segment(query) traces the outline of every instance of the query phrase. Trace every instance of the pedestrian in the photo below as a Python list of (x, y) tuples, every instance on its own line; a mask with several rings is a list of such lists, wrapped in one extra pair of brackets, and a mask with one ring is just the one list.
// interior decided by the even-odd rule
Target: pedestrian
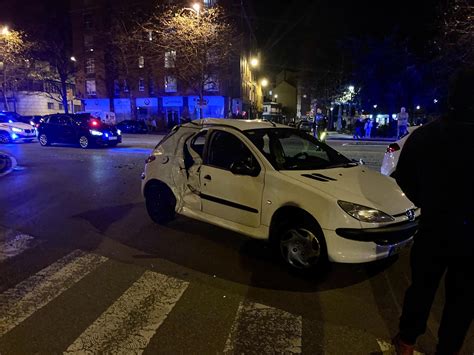
[(406, 107), (401, 107), (401, 111), (397, 115), (397, 128), (398, 126), (397, 138), (400, 138), (404, 136), (407, 132), (408, 123), (409, 115), (406, 111)]
[[(474, 163), (474, 155), (465, 153), (471, 151), (474, 134), (474, 92), (471, 85), (474, 80), (474, 68), (459, 70), (451, 82), (448, 99), (450, 111), (442, 117), (415, 130), (408, 138), (401, 153), (395, 174), (395, 179), (404, 193), (421, 211), (418, 231), (414, 238), (410, 259), (411, 269), (411, 284), (406, 292), (399, 327), (399, 332), (393, 341), (398, 354), (413, 354), (416, 339), (425, 332), (430, 311), (436, 292), (442, 277), (445, 272), (445, 300), (442, 317), (438, 331), (438, 341), (436, 354), (459, 354), (474, 315), (474, 178), (470, 170)], [(436, 147), (436, 152), (426, 147)]]
[(365, 138), (369, 138), (371, 137), (371, 133), (373, 125), (373, 123), (371, 119), (369, 117), (366, 122), (364, 127), (365, 131)]
[(362, 135), (362, 129), (363, 123), (361, 118), (359, 117), (358, 117), (355, 122), (354, 127), (354, 138), (357, 139), (361, 139)]

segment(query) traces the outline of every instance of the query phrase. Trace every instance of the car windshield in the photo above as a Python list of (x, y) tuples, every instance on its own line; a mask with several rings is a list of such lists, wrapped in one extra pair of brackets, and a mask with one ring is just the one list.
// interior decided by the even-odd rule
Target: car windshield
[(338, 167), (349, 167), (358, 165), (332, 148), (307, 134), (294, 129), (280, 128), (273, 128), (271, 129), (257, 129), (245, 131), (245, 134), (270, 162), (275, 169), (280, 170), (305, 170), (326, 169)]

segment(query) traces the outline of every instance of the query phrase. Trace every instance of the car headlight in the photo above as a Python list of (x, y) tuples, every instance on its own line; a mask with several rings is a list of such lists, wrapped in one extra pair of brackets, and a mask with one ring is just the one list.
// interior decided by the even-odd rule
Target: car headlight
[(13, 127), (10, 129), (14, 132), (20, 133), (24, 130), (14, 127)]
[(97, 130), (89, 130), (90, 134), (94, 136), (102, 136), (103, 134), (103, 133)]
[(363, 222), (374, 223), (379, 223), (395, 221), (393, 217), (379, 210), (364, 206), (349, 202), (339, 200), (338, 205), (347, 213), (354, 218), (358, 220)]
[(123, 134), (122, 133), (120, 129), (117, 129), (117, 134), (119, 135)]

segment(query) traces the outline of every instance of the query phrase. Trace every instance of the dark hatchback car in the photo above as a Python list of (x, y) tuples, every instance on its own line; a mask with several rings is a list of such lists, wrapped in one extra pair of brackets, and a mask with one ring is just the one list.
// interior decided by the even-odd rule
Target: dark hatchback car
[(115, 146), (122, 141), (121, 131), (114, 126), (108, 125), (93, 117), (88, 114), (77, 114), (73, 115), (59, 114), (54, 114), (43, 117), (37, 128), (38, 132), (38, 140), (43, 147), (54, 143), (79, 144), (80, 147), (85, 149), (94, 146)]
[(118, 128), (124, 133), (148, 133), (148, 128), (145, 123), (144, 121), (134, 120), (125, 120), (118, 123), (117, 124), (117, 128)]

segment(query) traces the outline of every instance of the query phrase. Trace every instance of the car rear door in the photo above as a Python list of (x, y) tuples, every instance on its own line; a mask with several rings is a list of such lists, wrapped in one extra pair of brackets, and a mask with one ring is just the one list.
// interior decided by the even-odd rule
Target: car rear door
[[(254, 227), (260, 226), (261, 207), (264, 182), (264, 169), (247, 145), (235, 134), (222, 130), (213, 130), (210, 134), (208, 147), (205, 153), (204, 162), (200, 170), (200, 177), (202, 209), (205, 213), (247, 226)], [(255, 168), (255, 176), (235, 174), (231, 171), (231, 165), (243, 161)]]

